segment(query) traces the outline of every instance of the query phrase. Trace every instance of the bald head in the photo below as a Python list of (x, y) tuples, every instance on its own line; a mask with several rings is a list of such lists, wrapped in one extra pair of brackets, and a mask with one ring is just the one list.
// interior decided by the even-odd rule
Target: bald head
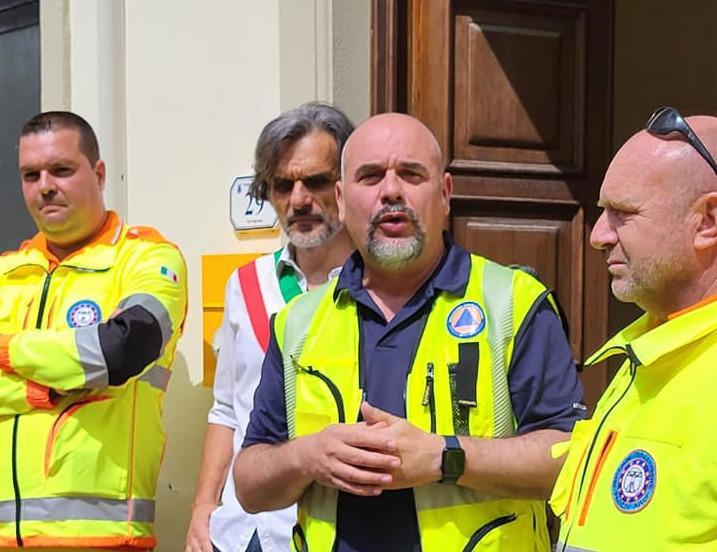
[(427, 159), (441, 173), (443, 169), (443, 162), (441, 148), (435, 136), (427, 126), (414, 117), (400, 113), (384, 113), (369, 118), (356, 128), (347, 141), (342, 151), (341, 160), (341, 176), (344, 181), (346, 161), (350, 158), (352, 149), (356, 147), (365, 147), (366, 142), (378, 143), (387, 138), (395, 139), (400, 136), (404, 139), (409, 139), (424, 144), (430, 153)]
[[(653, 135), (644, 130), (631, 137), (618, 152), (610, 168), (624, 168), (631, 165), (630, 173), (649, 174), (655, 187), (654, 191), (670, 201), (677, 200), (681, 206), (685, 207), (702, 195), (717, 190), (717, 175), (708, 163), (683, 135), (677, 132), (661, 136)], [(717, 118), (708, 116), (694, 116), (685, 119), (713, 157), (717, 154)]]
[[(654, 135), (644, 130), (634, 135), (622, 146), (609, 166), (600, 191), (599, 205), (603, 210), (591, 233), (591, 245), (606, 252), (614, 296), (621, 300), (634, 303), (659, 318), (699, 301), (717, 285), (717, 176), (709, 164), (682, 134), (675, 132), (665, 135)], [(698, 116), (685, 119), (712, 156), (717, 154), (717, 117)]]

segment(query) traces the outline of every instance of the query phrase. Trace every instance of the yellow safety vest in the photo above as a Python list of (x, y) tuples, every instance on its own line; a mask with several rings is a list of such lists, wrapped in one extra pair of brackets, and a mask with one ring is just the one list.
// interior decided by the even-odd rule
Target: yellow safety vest
[(717, 550), (717, 432), (714, 421), (717, 417), (717, 301), (681, 315), (654, 328), (650, 328), (648, 315), (643, 316), (618, 334), (588, 360), (586, 365), (593, 365), (616, 353), (626, 354), (627, 358), (600, 400), (592, 419), (577, 423), (570, 440), (568, 453), (551, 498), (551, 507), (563, 520), (557, 551), (628, 551)]
[[(155, 489), (165, 438), (161, 420), (161, 406), (186, 309), (186, 270), (180, 251), (151, 229), (125, 226), (114, 213), (110, 213), (100, 235), (89, 245), (58, 263), (53, 262), (41, 234), (16, 251), (0, 256), (0, 418), (0, 547), (102, 547), (131, 546), (145, 549), (155, 547), (154, 527)], [(162, 351), (159, 358), (138, 375), (117, 386), (102, 385), (102, 351), (97, 349), (97, 324), (108, 319), (121, 305), (145, 305), (162, 325)]]
[[(507, 437), (515, 434), (516, 423), (511, 404), (507, 375), (516, 335), (531, 311), (548, 293), (538, 281), (523, 272), (512, 270), (472, 255), (469, 281), (464, 297), (440, 292), (428, 317), (406, 384), (405, 395), (407, 419), (422, 430), (445, 435), (464, 434), (479, 437)], [(297, 298), (275, 317), (275, 333), (283, 355), (289, 438), (315, 433), (331, 424), (357, 422), (363, 392), (359, 384), (357, 306), (345, 289), (334, 302), (335, 279), (323, 288)], [(486, 495), (461, 486), (435, 483), (413, 488), (422, 548), (426, 552), (452, 550), (549, 550), (544, 501), (505, 499)], [(332, 551), (336, 537), (337, 490), (313, 483), (299, 501), (298, 523), (294, 532), (293, 544), (296, 551)], [(477, 342), (480, 351), (477, 369), (475, 407), (457, 407), (453, 369), (458, 361), (459, 343)], [(459, 337), (449, 331), (466, 312), (474, 320), (467, 337)], [(464, 419), (454, 418), (454, 404)]]

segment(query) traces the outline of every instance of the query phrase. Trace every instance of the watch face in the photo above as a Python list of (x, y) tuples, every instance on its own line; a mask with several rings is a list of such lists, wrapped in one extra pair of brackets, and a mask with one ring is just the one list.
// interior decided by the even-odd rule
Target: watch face
[(459, 448), (447, 448), (443, 450), (442, 469), (443, 479), (456, 481), (464, 472), (465, 456), (464, 450)]

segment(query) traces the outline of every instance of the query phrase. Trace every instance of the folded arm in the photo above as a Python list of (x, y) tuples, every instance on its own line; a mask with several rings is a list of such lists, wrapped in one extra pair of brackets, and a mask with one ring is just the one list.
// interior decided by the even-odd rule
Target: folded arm
[[(147, 367), (161, 356), (166, 346), (180, 330), (184, 318), (186, 305), (186, 291), (184, 261), (176, 248), (168, 245), (150, 248), (128, 263), (122, 278), (123, 298), (110, 318), (97, 325), (79, 328), (23, 330), (0, 339), (0, 370), (57, 390), (90, 389), (114, 385), (121, 385), (131, 378), (140, 375)], [(177, 276), (175, 282), (161, 273), (161, 267), (167, 267)]]

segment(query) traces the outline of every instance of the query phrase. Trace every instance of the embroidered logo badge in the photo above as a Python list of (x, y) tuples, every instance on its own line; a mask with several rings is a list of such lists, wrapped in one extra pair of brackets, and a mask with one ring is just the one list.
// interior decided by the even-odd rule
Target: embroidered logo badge
[(450, 334), (459, 338), (469, 338), (477, 335), (485, 328), (485, 316), (483, 311), (479, 304), (470, 301), (461, 303), (452, 309), (447, 318), (447, 328)]
[(620, 510), (627, 513), (634, 513), (643, 509), (651, 499), (654, 494), (656, 481), (656, 468), (654, 458), (647, 452), (639, 449), (630, 452), (617, 468), (612, 482), (612, 496), (616, 506)]
[(101, 321), (101, 310), (97, 303), (90, 300), (82, 300), (76, 302), (68, 309), (66, 319), (70, 328), (78, 328), (85, 327), (97, 324)]

